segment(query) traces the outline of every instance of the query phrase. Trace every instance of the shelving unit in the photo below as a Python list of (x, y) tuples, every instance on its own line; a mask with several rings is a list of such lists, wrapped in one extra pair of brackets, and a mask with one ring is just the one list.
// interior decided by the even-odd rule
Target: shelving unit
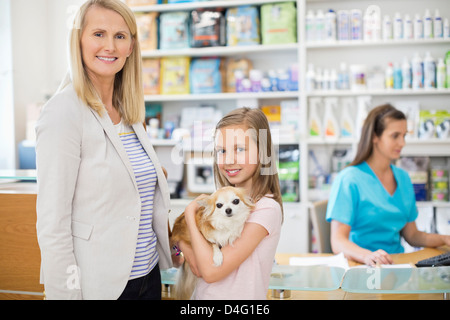
[[(440, 108), (450, 109), (447, 101), (450, 96), (450, 89), (416, 90), (315, 91), (307, 93), (305, 89), (305, 76), (308, 64), (312, 63), (325, 68), (337, 68), (340, 61), (364, 60), (369, 64), (387, 65), (388, 62), (399, 61), (404, 55), (418, 51), (423, 55), (425, 51), (432, 50), (434, 58), (443, 56), (450, 48), (450, 39), (400, 40), (378, 41), (371, 42), (361, 41), (305, 42), (305, 17), (307, 10), (350, 9), (356, 8), (364, 10), (374, 2), (367, 0), (356, 1), (348, 0), (333, 1), (329, 0), (229, 0), (227, 1), (209, 1), (189, 3), (153, 5), (133, 8), (134, 12), (149, 12), (186, 11), (201, 8), (231, 7), (247, 5), (258, 5), (281, 2), (295, 2), (297, 7), (297, 43), (281, 45), (265, 45), (226, 47), (192, 48), (177, 50), (164, 50), (146, 51), (141, 54), (145, 58), (154, 58), (174, 56), (205, 57), (209, 56), (232, 57), (256, 57), (255, 68), (259, 68), (258, 63), (267, 69), (272, 64), (279, 64), (278, 59), (286, 63), (297, 63), (299, 72), (299, 91), (293, 92), (235, 93), (172, 95), (163, 95), (145, 96), (146, 101), (159, 102), (172, 108), (183, 107), (183, 103), (207, 102), (235, 103), (235, 107), (241, 106), (241, 100), (258, 104), (265, 101), (280, 101), (284, 99), (297, 99), (300, 107), (298, 142), (300, 153), (300, 203), (287, 203), (285, 207), (285, 219), (284, 228), (288, 229), (280, 242), (279, 251), (292, 252), (307, 252), (309, 248), (308, 213), (311, 190), (308, 190), (309, 163), (309, 150), (313, 148), (356, 147), (357, 143), (354, 139), (339, 139), (332, 141), (309, 139), (308, 130), (309, 97), (356, 97), (364, 95), (373, 96), (372, 104), (377, 105), (391, 100), (412, 99), (434, 103)], [(418, 0), (380, 0), (379, 4), (381, 8), (381, 16), (388, 13), (392, 18), (396, 12), (413, 15), (417, 12), (422, 14), (427, 7), (433, 12), (438, 7), (442, 16), (450, 18), (450, 2), (443, 0), (430, 0), (425, 3)], [(450, 157), (450, 140), (434, 140), (426, 141), (415, 139), (408, 139), (402, 155)], [(155, 141), (156, 146), (173, 146), (176, 142), (166, 141)], [(414, 1), (414, 11), (408, 8)], [(435, 204), (446, 207), (448, 204)]]

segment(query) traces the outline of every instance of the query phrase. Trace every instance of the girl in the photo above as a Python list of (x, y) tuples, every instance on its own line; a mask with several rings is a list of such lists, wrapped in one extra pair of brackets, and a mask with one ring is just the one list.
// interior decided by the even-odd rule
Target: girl
[(70, 77), (43, 109), (37, 125), (37, 175), (38, 187), (37, 210), (37, 232), (41, 255), (41, 273), (47, 299), (161, 299), (161, 283), (159, 267), (166, 269), (172, 266), (167, 229), (169, 205), (169, 191), (163, 170), (142, 124), (145, 116), (144, 101), (141, 73), (142, 68), (136, 21), (130, 9), (119, 0), (89, 0), (81, 8), (75, 20), (70, 39)]
[(213, 253), (211, 247), (199, 231), (196, 225), (194, 214), (198, 207), (197, 201), (192, 201), (185, 211), (186, 220), (191, 236), (192, 248), (182, 243), (180, 244), (186, 258), (196, 274), (200, 277), (193, 295), (193, 299), (266, 299), (269, 282), (270, 274), (280, 234), (282, 219), (282, 203), (278, 177), (268, 122), (263, 112), (258, 109), (242, 108), (233, 111), (224, 117), (216, 126), (214, 168), (216, 185), (218, 188), (229, 185), (245, 189), (247, 195), (251, 197), (256, 206), (245, 226), (240, 238), (236, 240), (232, 246), (226, 246), (222, 248), (223, 258), (223, 264), (217, 268), (212, 262)]
[(402, 253), (404, 250), (400, 243), (401, 235), (412, 246), (435, 247), (450, 243), (450, 236), (426, 233), (418, 231), (415, 222), (418, 215), (413, 187), (407, 172), (391, 164), (392, 161), (399, 159), (401, 151), (405, 144), (405, 136), (407, 132), (407, 123), (405, 115), (390, 105), (386, 104), (375, 108), (368, 114), (363, 126), (360, 140), (355, 158), (350, 165), (339, 173), (332, 187), (327, 209), (327, 220), (331, 222), (331, 242), (334, 253), (344, 252), (345, 256), (355, 261), (369, 265), (382, 264), (389, 264), (393, 262), (389, 254)]

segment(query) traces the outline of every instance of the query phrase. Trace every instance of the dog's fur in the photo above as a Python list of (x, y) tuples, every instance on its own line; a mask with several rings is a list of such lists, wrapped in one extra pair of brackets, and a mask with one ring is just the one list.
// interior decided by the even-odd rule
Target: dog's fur
[[(223, 261), (223, 256), (220, 248), (226, 245), (231, 245), (240, 236), (246, 221), (251, 211), (254, 207), (253, 203), (246, 197), (242, 189), (231, 187), (225, 187), (218, 190), (211, 195), (198, 201), (200, 207), (196, 213), (196, 223), (200, 231), (213, 248), (213, 261), (215, 266), (220, 266)], [(185, 260), (178, 273), (177, 282), (175, 288), (175, 298), (185, 300), (190, 299), (196, 284), (197, 278), (192, 272), (187, 262)], [(183, 240), (186, 244), (191, 245), (190, 234), (185, 221), (185, 215), (183, 212), (175, 221), (170, 237), (170, 247)]]

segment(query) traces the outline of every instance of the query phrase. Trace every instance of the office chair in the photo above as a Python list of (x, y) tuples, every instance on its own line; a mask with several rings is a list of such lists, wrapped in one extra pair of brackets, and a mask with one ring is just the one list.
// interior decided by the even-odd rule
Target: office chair
[(317, 239), (318, 253), (332, 253), (330, 238), (330, 224), (326, 220), (326, 213), (328, 200), (323, 200), (321, 201), (313, 202), (309, 208), (310, 217), (312, 224), (313, 228), (315, 231)]

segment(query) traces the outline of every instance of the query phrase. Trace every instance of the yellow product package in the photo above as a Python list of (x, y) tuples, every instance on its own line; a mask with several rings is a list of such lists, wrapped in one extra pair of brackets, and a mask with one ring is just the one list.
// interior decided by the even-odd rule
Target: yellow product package
[(142, 63), (143, 67), (143, 79), (144, 95), (155, 95), (160, 94), (160, 83), (159, 79), (160, 75), (160, 59), (151, 59), (145, 58)]
[(189, 79), (190, 57), (168, 57), (161, 59), (161, 69), (160, 80), (161, 94), (189, 94)]

